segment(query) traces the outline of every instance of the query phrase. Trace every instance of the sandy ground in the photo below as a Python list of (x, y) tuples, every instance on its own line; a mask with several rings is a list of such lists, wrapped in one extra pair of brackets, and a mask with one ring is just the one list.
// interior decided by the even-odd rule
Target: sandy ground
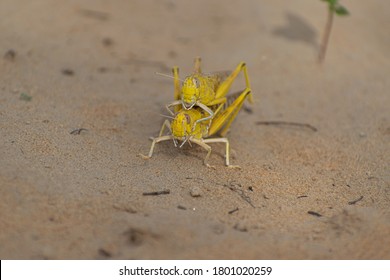
[[(347, 18), (336, 18), (325, 63), (321, 66), (316, 62), (319, 44), (326, 18), (326, 5), (318, 1), (304, 0), (290, 1), (226, 0), (216, 1), (34, 0), (1, 0), (0, 8), (0, 259), (377, 259), (390, 259), (390, 78), (390, 2), (381, 0), (361, 1), (344, 0), (352, 15)], [(206, 152), (198, 147), (175, 148), (171, 142), (158, 144), (153, 159), (145, 160), (137, 155), (148, 152), (150, 145), (149, 137), (157, 135), (163, 121), (164, 105), (173, 100), (173, 81), (167, 78), (156, 76), (155, 72), (170, 73), (171, 66), (178, 65), (182, 76), (192, 73), (194, 56), (202, 56), (204, 71), (231, 70), (241, 61), (247, 62), (255, 102), (240, 113), (228, 135), (232, 149), (232, 163), (241, 165), (241, 171), (224, 167), (224, 145), (215, 144), (210, 161), (217, 169), (210, 169), (201, 164)], [(267, 121), (295, 122), (314, 126), (317, 131), (304, 126), (256, 124)], [(169, 190), (169, 194), (148, 197), (142, 193)], [(235, 87), (240, 90), (244, 83), (241, 75)], [(70, 132), (83, 127), (79, 134)]]

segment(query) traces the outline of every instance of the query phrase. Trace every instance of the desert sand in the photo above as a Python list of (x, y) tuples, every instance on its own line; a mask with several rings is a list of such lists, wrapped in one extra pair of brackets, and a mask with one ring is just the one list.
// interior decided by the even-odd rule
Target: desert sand
[[(290, 1), (227, 0), (214, 1), (36, 0), (1, 0), (0, 8), (0, 259), (390, 259), (390, 253), (390, 35), (390, 2), (381, 0), (362, 1), (342, 0), (352, 15), (335, 19), (325, 61), (321, 66), (316, 59), (326, 20), (326, 5), (319, 1), (304, 0)], [(179, 66), (182, 79), (193, 72), (193, 58), (201, 56), (204, 72), (231, 70), (241, 61), (246, 61), (254, 99), (254, 105), (247, 103), (234, 122), (228, 135), (232, 151), (232, 164), (241, 165), (241, 170), (224, 167), (224, 144), (214, 144), (210, 162), (216, 169), (207, 168), (202, 162), (206, 154), (202, 148), (188, 146), (178, 149), (170, 141), (158, 144), (152, 159), (146, 160), (138, 155), (149, 152), (150, 136), (157, 136), (166, 114), (165, 105), (173, 100), (173, 80), (159, 76), (155, 72), (170, 74), (173, 66)], [(245, 79), (240, 75), (232, 90), (243, 88)], [(302, 124), (267, 125), (263, 122), (282, 122)], [(168, 194), (148, 195), (143, 193), (162, 191)]]

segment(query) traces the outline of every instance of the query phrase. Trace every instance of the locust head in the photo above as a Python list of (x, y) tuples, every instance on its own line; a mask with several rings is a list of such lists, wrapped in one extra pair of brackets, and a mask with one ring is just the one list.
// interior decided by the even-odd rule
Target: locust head
[(182, 88), (182, 99), (184, 108), (188, 110), (192, 108), (199, 99), (200, 95), (200, 82), (198, 78), (193, 76), (189, 76), (184, 80)]
[(174, 142), (176, 146), (177, 144), (177, 140), (181, 142), (180, 147), (182, 147), (187, 140), (188, 140), (191, 135), (191, 119), (190, 115), (185, 112), (181, 111), (175, 115), (175, 116), (171, 123), (171, 127), (173, 138), (174, 136)]

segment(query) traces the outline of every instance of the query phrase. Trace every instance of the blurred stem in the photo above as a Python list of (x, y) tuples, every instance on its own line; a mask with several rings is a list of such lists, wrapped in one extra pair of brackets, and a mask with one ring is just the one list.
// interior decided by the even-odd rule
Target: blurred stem
[(322, 63), (325, 57), (328, 43), (332, 27), (334, 11), (329, 7), (328, 12), (328, 17), (327, 22), (325, 28), (325, 33), (324, 33), (320, 49), (319, 56), (319, 63)]

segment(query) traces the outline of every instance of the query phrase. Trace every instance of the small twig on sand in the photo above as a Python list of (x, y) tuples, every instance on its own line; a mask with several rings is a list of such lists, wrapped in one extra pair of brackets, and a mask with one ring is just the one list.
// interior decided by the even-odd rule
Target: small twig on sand
[(237, 207), (234, 209), (229, 211), (228, 214), (233, 214), (233, 213), (238, 211), (240, 209)]
[(166, 190), (159, 191), (149, 192), (144, 192), (143, 195), (146, 196), (154, 196), (161, 195), (170, 194), (170, 190), (168, 189)]
[(250, 197), (247, 195), (245, 193), (242, 189), (242, 188), (241, 184), (237, 183), (233, 181), (231, 182), (226, 183), (228, 184), (223, 184), (223, 186), (228, 188), (232, 191), (236, 193), (245, 201), (254, 208), (256, 208), (253, 204)]
[(76, 129), (70, 132), (70, 134), (74, 135), (78, 135), (83, 131), (89, 131), (87, 129), (83, 128), (80, 128)]
[(314, 216), (318, 217), (322, 217), (322, 215), (316, 212), (312, 211), (308, 211), (307, 213)]
[(315, 132), (319, 130), (315, 127), (309, 124), (292, 122), (280, 121), (260, 121), (256, 122), (256, 125), (277, 125), (294, 126), (307, 128)]
[(360, 196), (358, 199), (348, 202), (349, 205), (353, 205), (362, 200), (363, 198), (363, 196)]

